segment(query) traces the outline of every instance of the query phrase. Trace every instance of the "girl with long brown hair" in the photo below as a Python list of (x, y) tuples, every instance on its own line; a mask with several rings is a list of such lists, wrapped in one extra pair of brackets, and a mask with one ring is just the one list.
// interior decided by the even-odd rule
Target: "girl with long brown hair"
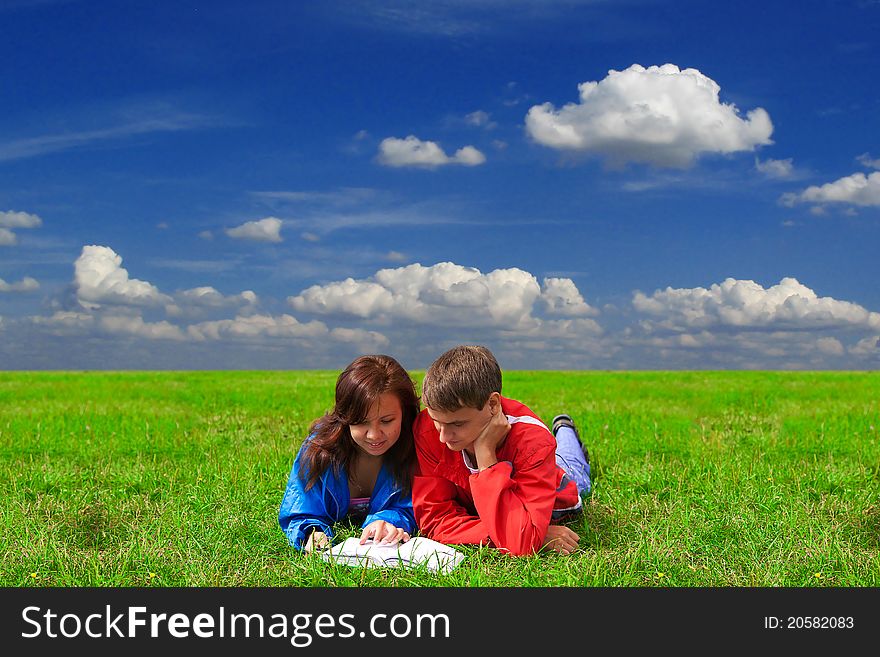
[(293, 548), (307, 552), (328, 546), (333, 536), (332, 524), (347, 516), (362, 522), (361, 543), (369, 539), (386, 544), (409, 540), (416, 527), (412, 509), (411, 485), (415, 460), (412, 425), (420, 409), (414, 383), (406, 371), (394, 358), (384, 355), (367, 355), (355, 359), (337, 378), (334, 409), (312, 423), (309, 435), (296, 456), (279, 513), (279, 523)]

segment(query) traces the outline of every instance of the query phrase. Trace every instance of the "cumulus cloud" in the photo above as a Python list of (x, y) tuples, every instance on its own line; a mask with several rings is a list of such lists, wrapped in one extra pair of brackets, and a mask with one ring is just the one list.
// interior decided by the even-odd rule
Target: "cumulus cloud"
[(873, 335), (859, 340), (856, 344), (849, 348), (850, 353), (857, 356), (880, 356), (880, 335)]
[(819, 351), (824, 354), (834, 356), (840, 356), (844, 354), (845, 350), (841, 342), (837, 339), (833, 337), (824, 337), (816, 339), (816, 346)]
[(798, 203), (844, 203), (859, 206), (880, 206), (880, 171), (867, 174), (858, 172), (851, 175), (820, 186), (811, 186), (799, 193), (792, 193), (784, 194), (780, 199), (783, 204), (790, 207)]
[(794, 172), (793, 161), (791, 158), (782, 160), (770, 159), (762, 161), (756, 158), (755, 163), (756, 170), (765, 176), (772, 179), (787, 179), (792, 177)]
[[(331, 344), (345, 344), (363, 351), (373, 351), (388, 344), (387, 338), (379, 332), (346, 327), (329, 328), (320, 321), (302, 322), (288, 314), (277, 316), (254, 313), (259, 300), (255, 292), (248, 290), (236, 295), (224, 295), (210, 285), (179, 291), (172, 296), (164, 294), (148, 282), (132, 279), (122, 265), (122, 258), (109, 247), (90, 245), (84, 247), (74, 266), (75, 271), (73, 287), (78, 305), (76, 309), (61, 310), (48, 317), (30, 317), (29, 322), (55, 335), (95, 335), (136, 337), (148, 340), (162, 340), (198, 342), (213, 341), (238, 342), (257, 344), (273, 341), (280, 344), (293, 340), (300, 347), (310, 351)], [(154, 314), (163, 310), (170, 316), (179, 318), (201, 314), (205, 311), (220, 312), (231, 309), (236, 311), (235, 318), (177, 324), (166, 321), (149, 321), (142, 315), (148, 311)]]
[(239, 294), (227, 296), (210, 286), (204, 286), (181, 291), (174, 294), (174, 303), (166, 307), (166, 312), (170, 315), (176, 316), (195, 313), (205, 310), (219, 310), (244, 306), (253, 307), (258, 303), (258, 297), (252, 290), (246, 290)]
[(31, 321), (38, 326), (42, 326), (59, 335), (100, 333), (110, 335), (136, 337), (152, 340), (164, 340), (183, 341), (187, 337), (180, 328), (166, 321), (148, 322), (138, 315), (109, 313), (111, 314), (97, 315), (73, 311), (58, 311), (49, 317), (32, 316)]
[(711, 369), (822, 369), (832, 367), (859, 367), (864, 361), (864, 354), (856, 354), (852, 348), (847, 350), (837, 337), (817, 335), (812, 331), (794, 330), (743, 331), (725, 331), (708, 329), (685, 333), (648, 334), (624, 340), (623, 351), (631, 356), (641, 351), (640, 367), (664, 369), (671, 364), (676, 368)]
[(191, 337), (201, 340), (208, 339), (218, 340), (223, 338), (242, 339), (264, 336), (273, 337), (296, 338), (312, 338), (326, 335), (328, 331), (326, 325), (317, 321), (302, 323), (292, 316), (285, 314), (279, 317), (265, 315), (239, 316), (233, 319), (228, 319), (204, 322), (190, 326), (188, 330)]
[(634, 295), (632, 305), (637, 311), (659, 319), (656, 323), (649, 321), (642, 324), (649, 330), (656, 327), (673, 330), (705, 329), (715, 327), (732, 327), (738, 329), (809, 329), (843, 327), (856, 327), (880, 329), (880, 313), (870, 312), (860, 305), (827, 297), (819, 297), (816, 293), (793, 278), (784, 278), (777, 284), (766, 289), (753, 281), (729, 278), (720, 284), (715, 284), (708, 288), (668, 288), (656, 291), (650, 297), (638, 291)]
[(177, 296), (194, 305), (210, 307), (223, 307), (228, 305), (241, 303), (254, 304), (257, 302), (257, 296), (253, 291), (247, 290), (239, 294), (232, 297), (224, 296), (214, 288), (209, 286), (203, 286), (180, 292)]
[(543, 283), (544, 289), (542, 295), (542, 299), (549, 314), (566, 316), (571, 317), (597, 315), (598, 311), (588, 305), (585, 301), (572, 280), (565, 278), (544, 278)]
[(282, 225), (282, 221), (274, 217), (268, 217), (263, 219), (247, 222), (241, 225), (225, 230), (226, 234), (230, 237), (236, 239), (277, 243), (283, 241), (280, 232)]
[(749, 111), (744, 120), (735, 105), (719, 102), (720, 85), (696, 69), (680, 69), (672, 64), (646, 68), (635, 64), (623, 71), (610, 70), (604, 80), (585, 82), (578, 85), (580, 96), (578, 103), (568, 103), (558, 110), (549, 102), (531, 107), (526, 116), (526, 131), (537, 143), (556, 149), (600, 154), (617, 166), (630, 162), (646, 163), (660, 167), (687, 168), (700, 154), (751, 151), (762, 145), (770, 144), (773, 127), (768, 113), (762, 107)]
[(321, 321), (301, 322), (289, 314), (279, 316), (261, 315), (241, 316), (231, 319), (204, 322), (190, 326), (188, 330), (190, 337), (197, 340), (230, 340), (245, 341), (266, 338), (304, 340), (331, 340), (348, 343), (354, 343), (363, 347), (365, 351), (373, 351), (388, 345), (388, 339), (381, 333), (359, 329), (335, 328), (331, 330)]
[(21, 281), (13, 283), (8, 283), (0, 277), (0, 292), (31, 292), (40, 288), (39, 283), (35, 279), (26, 276)]
[(494, 270), (485, 274), (475, 268), (445, 262), (425, 267), (418, 263), (395, 269), (382, 269), (369, 279), (356, 280), (351, 278), (323, 285), (315, 285), (287, 299), (295, 310), (321, 315), (358, 318), (383, 323), (406, 321), (421, 325), (488, 328), (525, 333), (550, 327), (587, 330), (594, 335), (602, 332), (593, 320), (573, 321), (564, 319), (564, 325), (542, 317), (535, 311), (543, 308), (548, 316), (580, 317), (597, 313), (583, 299), (573, 282), (568, 279), (553, 278), (545, 279), (543, 289), (531, 273), (515, 268)]
[(32, 228), (42, 226), (42, 221), (39, 216), (23, 212), (10, 211), (0, 212), (0, 227), (9, 228)]
[(378, 161), (385, 166), (396, 167), (410, 167), (433, 168), (444, 165), (457, 164), (468, 166), (475, 166), (483, 164), (486, 160), (485, 156), (473, 146), (465, 146), (457, 150), (454, 155), (448, 156), (436, 142), (430, 141), (422, 141), (413, 135), (409, 135), (404, 139), (390, 137), (383, 140), (379, 146)]
[(166, 321), (154, 322), (145, 322), (141, 316), (107, 315), (99, 318), (98, 321), (101, 328), (110, 333), (136, 336), (148, 339), (159, 340), (183, 340), (187, 338), (180, 328)]
[(110, 247), (95, 245), (83, 246), (82, 252), (74, 264), (74, 283), (77, 299), (84, 307), (93, 308), (104, 304), (136, 306), (156, 306), (171, 303), (171, 298), (161, 292), (153, 285), (147, 282), (130, 278), (127, 270), (121, 266), (122, 258)]
[(74, 311), (58, 311), (49, 317), (39, 316), (30, 317), (31, 322), (37, 325), (42, 325), (68, 331), (82, 330), (93, 326), (95, 322), (95, 317), (91, 314)]
[(86, 297), (78, 306), (49, 315), (3, 323), (5, 349), (9, 354), (20, 350), (12, 344), (69, 349), (72, 344), (94, 347), (94, 359), (111, 347), (120, 353), (165, 354), (164, 364), (187, 363), (187, 354), (203, 367), (207, 358), (244, 357), (262, 367), (291, 366), (335, 367), (350, 354), (383, 352), (391, 345), (396, 355), (412, 366), (425, 366), (443, 349), (457, 343), (487, 344), (508, 368), (739, 368), (856, 368), (880, 361), (880, 315), (851, 302), (820, 296), (791, 277), (765, 289), (754, 281), (729, 279), (706, 288), (666, 288), (649, 295), (635, 292), (631, 309), (605, 313), (604, 327), (592, 318), (598, 314), (569, 277), (539, 278), (517, 267), (486, 272), (449, 262), (382, 269), (367, 278), (352, 278), (312, 286), (287, 299), (291, 314), (257, 311), (258, 296), (251, 290), (228, 296), (207, 285), (164, 295), (147, 282), (130, 279), (118, 255), (107, 247), (84, 247), (71, 291)]
[(13, 229), (29, 229), (38, 227), (42, 225), (42, 221), (40, 217), (29, 213), (13, 211), (0, 211), (0, 246), (11, 246), (17, 244), (17, 236)]
[(336, 314), (349, 315), (364, 318), (386, 312), (393, 307), (393, 294), (380, 284), (368, 281), (357, 281), (350, 277), (343, 281), (331, 283), (323, 286), (317, 285), (308, 288), (295, 297), (288, 297), (288, 301), (294, 309), (320, 314)]
[(79, 307), (95, 311), (106, 305), (133, 308), (163, 308), (168, 315), (176, 317), (203, 314), (208, 311), (230, 309), (253, 308), (258, 304), (258, 297), (253, 291), (248, 290), (232, 295), (224, 295), (211, 286), (204, 286), (178, 291), (171, 295), (161, 292), (155, 285), (143, 280), (131, 279), (127, 270), (122, 267), (122, 258), (111, 247), (92, 245), (83, 247), (81, 254), (74, 264), (74, 277), (73, 286)]

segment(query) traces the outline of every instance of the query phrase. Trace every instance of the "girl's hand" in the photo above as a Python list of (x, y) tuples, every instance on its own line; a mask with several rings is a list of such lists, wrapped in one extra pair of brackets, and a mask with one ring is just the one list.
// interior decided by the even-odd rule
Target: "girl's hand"
[(405, 542), (410, 539), (410, 535), (404, 530), (382, 520), (376, 520), (365, 527), (361, 535), (360, 544), (365, 544), (367, 540), (372, 538), (375, 544), (394, 545), (400, 542)]
[(330, 541), (325, 533), (318, 531), (312, 531), (309, 536), (304, 545), (303, 550), (305, 553), (309, 553), (313, 551), (326, 549), (330, 545)]

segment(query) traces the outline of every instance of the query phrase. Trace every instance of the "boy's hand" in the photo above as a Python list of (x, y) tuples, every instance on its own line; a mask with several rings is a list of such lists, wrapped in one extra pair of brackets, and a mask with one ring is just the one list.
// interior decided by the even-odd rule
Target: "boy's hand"
[(405, 542), (410, 539), (410, 535), (404, 530), (382, 520), (376, 520), (365, 527), (362, 532), (360, 539), (360, 544), (363, 545), (368, 540), (372, 538), (375, 544), (394, 545), (400, 542)]
[(304, 545), (303, 550), (306, 554), (316, 550), (322, 550), (330, 546), (330, 541), (328, 537), (325, 533), (318, 531), (314, 531), (310, 533)]
[(496, 451), (509, 432), (511, 426), (499, 403), (497, 412), (493, 414), (474, 442), (474, 451), (478, 466), (482, 469), (493, 465), (497, 462)]
[(577, 549), (577, 542), (581, 539), (575, 532), (566, 526), (558, 525), (550, 525), (542, 547), (542, 549), (547, 549), (555, 551), (565, 555), (569, 555)]

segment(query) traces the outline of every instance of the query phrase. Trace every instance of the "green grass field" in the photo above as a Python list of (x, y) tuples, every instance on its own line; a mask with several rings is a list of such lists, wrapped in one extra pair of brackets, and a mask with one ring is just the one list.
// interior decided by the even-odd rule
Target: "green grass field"
[[(0, 373), (0, 512), (2, 519), (0, 586), (678, 586), (880, 586), (880, 445), (880, 373), (682, 372), (506, 372), (504, 394), (525, 402), (546, 421), (563, 411), (575, 418), (593, 459), (595, 488), (582, 517), (569, 525), (581, 535), (580, 550), (570, 558), (550, 553), (515, 559), (486, 549), (462, 548), (468, 559), (448, 576), (394, 569), (368, 570), (329, 565), (290, 549), (277, 523), (277, 512), (292, 460), (310, 421), (331, 407), (336, 372)], [(354, 535), (356, 528), (342, 526), (340, 536)]]

